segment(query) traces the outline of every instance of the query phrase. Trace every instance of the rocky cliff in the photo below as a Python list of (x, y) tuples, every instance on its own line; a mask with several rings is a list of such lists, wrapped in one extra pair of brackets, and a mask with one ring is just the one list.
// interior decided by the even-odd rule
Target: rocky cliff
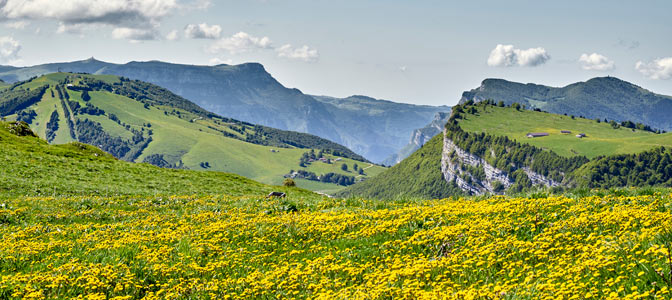
[(447, 121), (450, 116), (450, 112), (437, 112), (431, 122), (423, 128), (415, 129), (412, 133), (410, 139), (407, 145), (397, 152), (386, 159), (382, 163), (385, 165), (394, 165), (406, 158), (421, 147), (428, 141), (436, 135), (441, 133)]
[[(447, 136), (444, 129), (443, 136), (443, 148), (441, 158), (441, 172), (445, 180), (450, 183), (453, 182), (462, 190), (466, 193), (471, 195), (494, 194), (500, 194), (507, 190), (515, 183), (515, 179), (509, 174), (489, 164), (486, 160), (460, 148)], [(522, 170), (534, 186), (538, 186), (553, 187), (560, 186), (560, 183), (535, 172), (526, 166), (519, 169)], [(490, 150), (488, 153), (494, 156), (494, 152)]]

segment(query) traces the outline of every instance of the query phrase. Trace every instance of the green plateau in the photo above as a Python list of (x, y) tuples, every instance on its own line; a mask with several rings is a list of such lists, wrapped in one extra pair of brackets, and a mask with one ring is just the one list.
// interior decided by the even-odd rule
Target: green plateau
[[(486, 188), (491, 193), (516, 193), (550, 189), (556, 192), (579, 188), (603, 188), (665, 186), (672, 184), (672, 134), (654, 130), (645, 125), (628, 121), (620, 122), (591, 119), (549, 113), (539, 110), (526, 110), (516, 103), (509, 106), (489, 100), (474, 104), (470, 102), (456, 106), (443, 134), (437, 135), (409, 157), (370, 180), (347, 188), (339, 192), (337, 196), (356, 196), (368, 198), (441, 198), (475, 193), (464, 186), (471, 185)], [(445, 152), (444, 136), (453, 144), (482, 163), (462, 163), (455, 151)], [(483, 163), (489, 164), (510, 182), (509, 186), (489, 179)], [(446, 179), (445, 165), (447, 161), (456, 165), (458, 178)], [(538, 137), (527, 137), (528, 133), (544, 133)], [(457, 183), (463, 180), (462, 189)], [(531, 180), (536, 176), (543, 180)], [(547, 185), (538, 184), (545, 180)]]

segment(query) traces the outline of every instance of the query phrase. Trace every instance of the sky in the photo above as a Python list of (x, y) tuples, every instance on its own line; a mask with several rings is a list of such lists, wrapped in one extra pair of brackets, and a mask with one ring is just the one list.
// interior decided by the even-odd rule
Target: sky
[(672, 1), (434, 1), (370, 0), (338, 1), (247, 0), (227, 1), (205, 0), (0, 0), (0, 65), (28, 66), (45, 63), (81, 60), (91, 57), (108, 62), (120, 63), (154, 60), (197, 65), (232, 64), (259, 62), (282, 84), (309, 94), (343, 97), (361, 95), (407, 103), (437, 105), (453, 105), (459, 100), (463, 91), (477, 88), (484, 78), (499, 78), (526, 83), (530, 82), (558, 87), (600, 76), (614, 76), (661, 94), (672, 95)]

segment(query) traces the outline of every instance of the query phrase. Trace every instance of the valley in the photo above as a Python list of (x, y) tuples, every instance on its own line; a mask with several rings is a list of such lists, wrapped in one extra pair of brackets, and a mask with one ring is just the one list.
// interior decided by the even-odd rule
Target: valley
[(188, 99), (208, 111), (224, 117), (274, 128), (312, 134), (345, 146), (362, 156), (378, 164), (403, 147), (414, 129), (425, 126), (437, 112), (446, 112), (451, 109), (447, 106), (435, 106), (400, 103), (363, 96), (354, 96), (343, 98), (307, 95), (296, 89), (288, 88), (279, 83), (260, 63), (247, 63), (236, 65), (219, 64), (214, 66), (177, 64), (158, 61), (139, 62), (135, 61), (123, 64), (109, 63), (92, 58), (84, 60), (60, 63), (52, 63), (19, 68), (0, 69), (0, 78), (9, 84), (35, 77), (62, 71), (66, 72), (115, 75), (150, 83), (163, 87), (180, 96)]
[(0, 0), (0, 300), (249, 300), (417, 300), (672, 300), (672, 47), (670, 19), (672, 1), (408, 1)]
[[(11, 298), (115, 297), (120, 298), (282, 298), (437, 297), (442, 298), (497, 297), (504, 293), (514, 298), (585, 294), (603, 297), (638, 296), (641, 292), (665, 297), (671, 293), (667, 284), (652, 286), (667, 269), (666, 230), (672, 223), (669, 189), (614, 189), (610, 195), (577, 191), (560, 196), (540, 194), (518, 197), (493, 196), (472, 198), (374, 200), (329, 198), (295, 187), (270, 186), (229, 173), (171, 169), (121, 161), (95, 147), (75, 142), (63, 145), (49, 145), (19, 121), (0, 123), (0, 241), (2, 283), (0, 297)], [(287, 198), (265, 198), (270, 191), (283, 191)], [(425, 155), (434, 142), (436, 137), (415, 153)], [(532, 270), (546, 276), (529, 276), (524, 272)], [(623, 279), (616, 284), (608, 279), (615, 276)]]
[[(672, 144), (672, 133), (663, 133), (632, 122), (600, 121), (523, 109), (516, 102), (509, 106), (487, 100), (477, 103), (469, 102), (455, 107), (443, 133), (435, 136), (421, 148), (406, 159), (372, 179), (339, 192), (338, 196), (356, 196), (374, 198), (441, 198), (455, 195), (512, 194), (539, 189), (559, 192), (567, 189), (586, 188), (611, 188), (625, 186), (669, 185), (672, 181), (672, 157), (669, 148)], [(540, 137), (527, 138), (530, 132), (543, 133)]]
[[(146, 162), (165, 167), (231, 172), (266, 183), (278, 185), (282, 183), (285, 175), (293, 169), (301, 169), (319, 174), (333, 173), (354, 177), (359, 175), (352, 168), (354, 164), (366, 165), (366, 160), (343, 146), (307, 134), (283, 131), (217, 116), (202, 109), (189, 101), (160, 88), (110, 75), (92, 75), (65, 73), (55, 73), (16, 84), (8, 94), (27, 89), (34, 89), (48, 86), (41, 98), (18, 112), (21, 113), (33, 112), (36, 116), (26, 120), (41, 138), (53, 137), (51, 143), (58, 144), (79, 141), (96, 145), (122, 159), (135, 162)], [(302, 155), (312, 149), (326, 151), (325, 155), (338, 162), (330, 164), (320, 162), (300, 167), (299, 162)], [(337, 184), (298, 181), (298, 185), (333, 192), (345, 187)], [(383, 171), (383, 167), (375, 166), (359, 177), (363, 179)], [(48, 126), (53, 113), (58, 116), (54, 125)], [(341, 170), (341, 164), (348, 164), (351, 169), (347, 171)], [(15, 113), (5, 116), (10, 120), (20, 117)], [(81, 99), (85, 90), (89, 100)]]

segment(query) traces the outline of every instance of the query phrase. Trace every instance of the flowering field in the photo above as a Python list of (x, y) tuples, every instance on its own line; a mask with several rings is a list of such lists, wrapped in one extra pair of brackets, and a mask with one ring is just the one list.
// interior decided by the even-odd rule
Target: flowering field
[(554, 197), (533, 199), (496, 197), (483, 200), (442, 200), (400, 203), (350, 200), (327, 200), (310, 204), (242, 197), (217, 197), (23, 198), (0, 201), (0, 299), (16, 298), (39, 299), (43, 298), (132, 299), (320, 298), (326, 299), (378, 298), (423, 299), (433, 298), (546, 299), (631, 298), (670, 298), (670, 244), (672, 240), (672, 195), (658, 193), (650, 196), (620, 197), (614, 196), (574, 198)]

